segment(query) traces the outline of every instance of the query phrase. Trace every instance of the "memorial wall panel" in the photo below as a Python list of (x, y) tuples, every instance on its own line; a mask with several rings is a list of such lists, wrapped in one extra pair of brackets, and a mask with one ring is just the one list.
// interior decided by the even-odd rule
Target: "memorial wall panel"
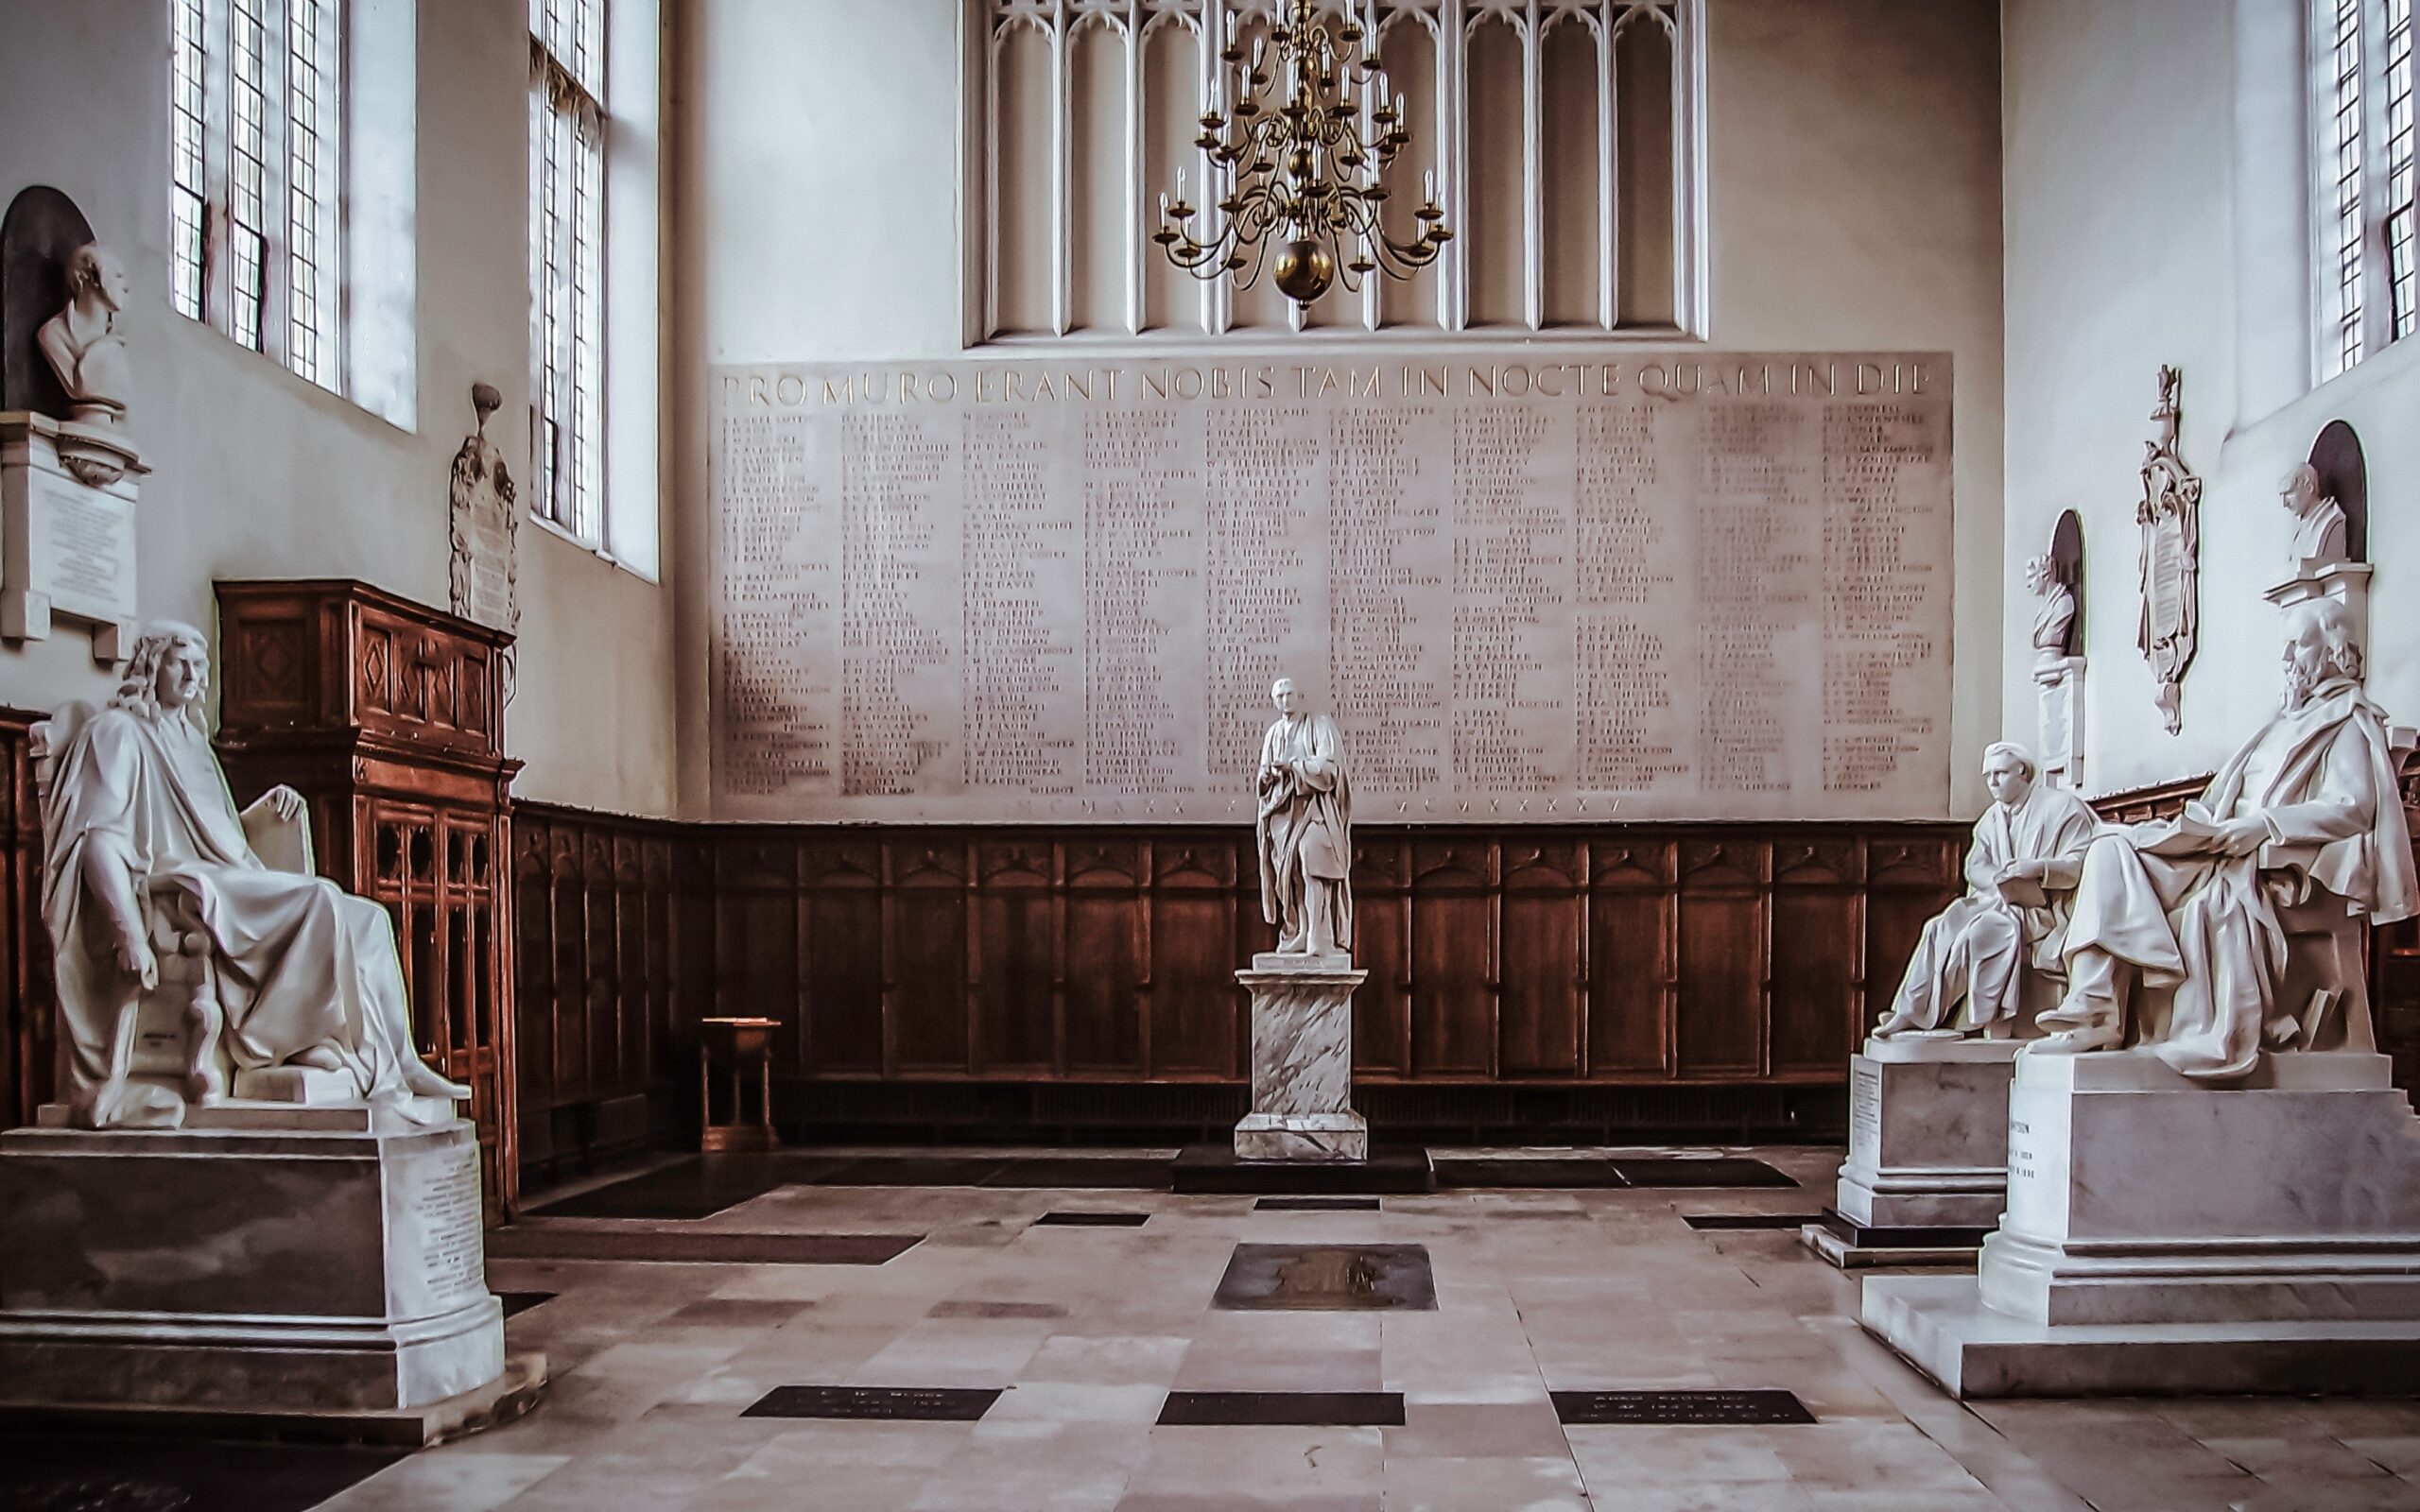
[(1943, 354), (1609, 352), (1588, 361), (1509, 347), (1319, 359), (976, 361), (885, 368), (748, 367), (714, 373), (711, 700), (713, 811), (718, 819), (987, 823), (1250, 821), (1247, 786), (1275, 676), (1293, 675), (1347, 732), (1358, 819), (1408, 823), (1943, 816), (1947, 807), (1952, 569), (1950, 365)]

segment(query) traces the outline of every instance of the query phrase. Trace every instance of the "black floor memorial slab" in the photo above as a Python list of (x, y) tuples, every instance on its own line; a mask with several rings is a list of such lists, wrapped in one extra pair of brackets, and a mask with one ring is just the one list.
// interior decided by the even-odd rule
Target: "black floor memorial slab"
[(932, 1318), (1049, 1319), (1063, 1318), (1069, 1315), (1066, 1308), (1057, 1304), (1027, 1301), (975, 1298), (943, 1299), (926, 1311), (925, 1317)]
[(1683, 1214), (1683, 1220), (1688, 1228), (1697, 1230), (1797, 1229), (1807, 1224), (1821, 1222), (1824, 1215), (1796, 1212), (1783, 1213), (1707, 1213)]
[(1168, 1191), (1171, 1183), (1171, 1161), (1164, 1157), (1069, 1156), (1013, 1160), (983, 1180), (982, 1186), (1032, 1189)]
[(1817, 1420), (1792, 1392), (1776, 1389), (1665, 1389), (1657, 1390), (1582, 1390), (1550, 1392), (1559, 1421), (1566, 1425), (1640, 1424), (1692, 1425), (1782, 1424), (1812, 1423)]
[(720, 1297), (706, 1297), (687, 1304), (664, 1318), (661, 1327), (719, 1328), (768, 1331), (781, 1328), (817, 1306), (813, 1301)]
[(743, 1411), (744, 1418), (870, 1419), (873, 1420), (969, 1421), (979, 1420), (1002, 1393), (1000, 1388), (890, 1387), (791, 1385), (774, 1388)]
[(0, 1507), (9, 1512), (304, 1512), (405, 1457), (407, 1450), (338, 1445), (228, 1443), (200, 1439), (10, 1433), (0, 1435)]
[(1056, 1211), (1046, 1212), (1035, 1221), (1035, 1226), (1115, 1228), (1136, 1228), (1148, 1223), (1152, 1214), (1148, 1212), (1127, 1211)]
[(1213, 1307), (1224, 1310), (1434, 1310), (1437, 1304), (1432, 1270), (1426, 1246), (1414, 1245), (1333, 1245), (1320, 1246), (1237, 1244), (1214, 1297)]
[(674, 1220), (700, 1220), (788, 1185), (811, 1184), (821, 1176), (850, 1162), (846, 1157), (781, 1153), (706, 1155), (530, 1208), (532, 1216)]
[(1611, 1160), (1583, 1156), (1535, 1158), (1440, 1155), (1435, 1161), (1439, 1187), (1443, 1189), (1575, 1189), (1618, 1188), (1630, 1185)]
[(1373, 1196), (1322, 1197), (1319, 1196), (1271, 1196), (1258, 1198), (1254, 1204), (1254, 1211), (1382, 1211), (1382, 1199)]
[(485, 1250), (491, 1258), (577, 1260), (666, 1263), (874, 1265), (884, 1263), (922, 1241), (922, 1235), (751, 1233), (578, 1228), (518, 1224), (488, 1231)]
[(1186, 1146), (1173, 1162), (1173, 1191), (1182, 1194), (1350, 1194), (1426, 1193), (1435, 1190), (1436, 1179), (1428, 1151), (1417, 1145), (1374, 1145), (1369, 1160), (1357, 1162), (1248, 1161), (1237, 1159), (1231, 1143), (1203, 1143)]
[(1612, 1161), (1629, 1185), (1637, 1188), (1733, 1188), (1754, 1187), (1795, 1188), (1797, 1181), (1761, 1160), (1729, 1157), (1617, 1158)]
[(1167, 1426), (1401, 1426), (1405, 1425), (1403, 1395), (1392, 1392), (1170, 1391), (1165, 1401), (1157, 1424)]
[(558, 1293), (544, 1291), (521, 1292), (509, 1291), (496, 1293), (501, 1303), (504, 1316), (509, 1319), (555, 1297)]

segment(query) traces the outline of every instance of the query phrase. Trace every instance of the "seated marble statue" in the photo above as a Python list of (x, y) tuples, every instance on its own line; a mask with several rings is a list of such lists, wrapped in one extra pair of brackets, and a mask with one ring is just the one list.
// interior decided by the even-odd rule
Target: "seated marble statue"
[[(2325, 598), (2297, 604), (2289, 611), (2285, 691), (2279, 711), (2237, 752), (2180, 818), (2104, 830), (2087, 850), (2066, 937), (2067, 996), (2039, 1022), (2056, 1033), (2029, 1046), (2027, 1054), (2063, 1054), (2130, 1048), (2151, 1053), (2188, 1077), (2222, 1084), (2250, 1074), (2264, 1049), (2311, 1049), (2295, 1004), (2279, 1002), (2289, 953), (2279, 908), (2320, 903), (2377, 926), (2420, 912), (2420, 895), (2385, 713), (2363, 693), (2361, 653), (2346, 606)], [(2168, 990), (2168, 1000), (2149, 1013), (2137, 985)]]
[(1986, 748), (1982, 775), (1995, 801), (1978, 822), (1963, 869), (1969, 890), (1924, 926), (1893, 1009), (1874, 1030), (1876, 1037), (2014, 1036), (2018, 1026), (2020, 974), (2025, 968), (2058, 970), (2071, 890), (2099, 821), (2092, 809), (2071, 791), (2041, 783), (2037, 760), (2020, 745), (2002, 741)]
[(1349, 956), (1353, 936), (1351, 885), (1351, 799), (1341, 737), (1331, 716), (1305, 713), (1304, 699), (1290, 677), (1273, 682), (1270, 696), (1281, 715), (1267, 730), (1255, 782), (1257, 812), (1255, 833), (1264, 919), (1280, 927), (1279, 954)]
[(36, 342), (70, 402), (71, 420), (113, 426), (124, 418), (133, 389), (128, 346), (116, 324), (131, 292), (128, 276), (118, 257), (95, 242), (76, 249), (65, 271), (69, 303), (36, 331)]
[[(205, 637), (188, 626), (155, 622), (140, 633), (120, 688), (103, 710), (74, 704), (52, 720), (43, 809), (45, 858), (43, 909), (56, 961), (67, 1104), (71, 1122), (89, 1128), (178, 1126), (186, 1109), (178, 1089), (130, 1074), (139, 1006), (163, 977), (151, 911), (169, 905), (197, 922), (216, 994), (209, 1024), (237, 1072), (292, 1065), (345, 1074), (362, 1099), (425, 1120), (424, 1098), (460, 1100), (471, 1093), (421, 1063), (412, 1044), (406, 993), (387, 911), (320, 877), (270, 868), (254, 852), (247, 823), (268, 816), (302, 822), (302, 796), (282, 786), (239, 815), (199, 720), (208, 666)], [(219, 1078), (204, 1068), (182, 1091), (203, 1104), (224, 1097)]]

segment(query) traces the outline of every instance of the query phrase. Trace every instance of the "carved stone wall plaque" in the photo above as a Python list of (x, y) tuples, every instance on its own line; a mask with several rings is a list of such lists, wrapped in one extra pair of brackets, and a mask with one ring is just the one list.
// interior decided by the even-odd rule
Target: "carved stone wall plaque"
[(478, 383), (472, 391), (477, 428), (459, 447), (452, 464), (449, 492), (450, 606), (453, 611), (493, 627), (517, 634), (517, 543), (518, 509), (515, 486), (499, 449), (484, 436), (485, 422), (501, 402), (496, 388)]
[(2175, 368), (2164, 366), (2158, 369), (2158, 400), (2151, 417), (2158, 428), (2140, 468), (2142, 496), (2137, 507), (2141, 607), (2137, 642), (2159, 681), (2155, 701), (2170, 735), (2181, 731), (2181, 681), (2194, 658), (2198, 643), (2198, 507), (2204, 484), (2184, 463), (2178, 452), (2181, 375)]
[(960, 361), (884, 368), (736, 367), (715, 371), (710, 700), (715, 816), (763, 820), (1247, 822), (1270, 681), (1284, 671), (1347, 732), (1357, 817), (1372, 822), (1942, 816), (1948, 804), (1952, 543), (1950, 361), (1935, 354), (1640, 352), (1459, 348), (1317, 355)]

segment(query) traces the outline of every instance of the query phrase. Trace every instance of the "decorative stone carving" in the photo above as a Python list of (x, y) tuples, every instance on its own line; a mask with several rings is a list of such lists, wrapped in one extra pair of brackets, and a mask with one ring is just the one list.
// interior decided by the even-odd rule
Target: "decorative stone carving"
[(2113, 829), (2095, 839), (2085, 856), (2066, 939), (2067, 998), (2039, 1022), (2057, 1033), (2028, 1048), (2031, 1056), (2128, 1048), (2154, 1056), (2193, 1080), (2224, 1086), (2252, 1076), (2267, 1051), (2373, 1050), (2361, 936), (2367, 926), (2393, 923), (2420, 912), (2420, 891), (2396, 779), (2399, 738), (2363, 690), (2361, 648), (2345, 605), (2321, 597), (2288, 610), (2287, 685), (2279, 711), (2245, 744), (2178, 818)]
[(1253, 1111), (1235, 1129), (1235, 1147), (1240, 1159), (1270, 1160), (1364, 1160), (1369, 1153), (1366, 1121), (1350, 1108), (1352, 994), (1367, 974), (1352, 968), (1351, 793), (1340, 732), (1329, 715), (1306, 713), (1303, 696), (1291, 678), (1279, 678), (1270, 692), (1281, 716), (1265, 732), (1255, 781), (1257, 814), (1255, 831), (1264, 919), (1280, 930), (1278, 951), (1255, 954), (1252, 969), (1235, 974), (1252, 995)]
[(67, 419), (76, 423), (114, 428), (124, 423), (132, 392), (131, 358), (118, 321), (132, 291), (121, 259), (95, 241), (78, 248), (68, 259), (65, 274), (68, 302), (38, 330), (35, 339), (69, 401)]
[(286, 1103), (365, 1105), (424, 1125), (446, 1123), (469, 1091), (424, 1066), (416, 1055), (394, 933), (384, 908), (311, 874), (304, 800), (280, 786), (239, 815), (199, 723), (208, 667), (205, 637), (189, 627), (162, 622), (146, 627), (107, 708), (72, 703), (37, 729), (37, 768), (45, 848), (44, 915), (57, 968), (64, 1106), (45, 1110), (44, 1121), (92, 1128), (175, 1128), (206, 1111), (211, 1126), (286, 1124)]
[(2038, 782), (2038, 765), (2031, 752), (2014, 743), (2000, 741), (1986, 749), (1983, 778), (1996, 801), (1977, 822), (1964, 868), (1969, 890), (1924, 926), (1893, 1008), (1875, 1030), (1875, 1038), (1955, 1038), (1968, 1034), (2012, 1039), (2021, 1028), (2020, 982), (2027, 972), (2058, 972), (2072, 891), (2099, 820), (2090, 807), (2073, 793)]
[(515, 486), (500, 450), (485, 435), (484, 425), (502, 402), (498, 389), (481, 382), (473, 386), (472, 396), (476, 424), (453, 459), (449, 490), (450, 606), (454, 612), (496, 628), (517, 633), (517, 534), (519, 516)]
[(2158, 428), (2139, 470), (2143, 495), (2136, 511), (2141, 536), (2138, 563), (2141, 600), (2138, 643), (2159, 683), (2155, 700), (2169, 734), (2181, 731), (2181, 684), (2198, 646), (2198, 508), (2204, 483), (2185, 465), (2178, 451), (2181, 374), (2165, 365), (2158, 370), (2158, 400), (2151, 417)]

